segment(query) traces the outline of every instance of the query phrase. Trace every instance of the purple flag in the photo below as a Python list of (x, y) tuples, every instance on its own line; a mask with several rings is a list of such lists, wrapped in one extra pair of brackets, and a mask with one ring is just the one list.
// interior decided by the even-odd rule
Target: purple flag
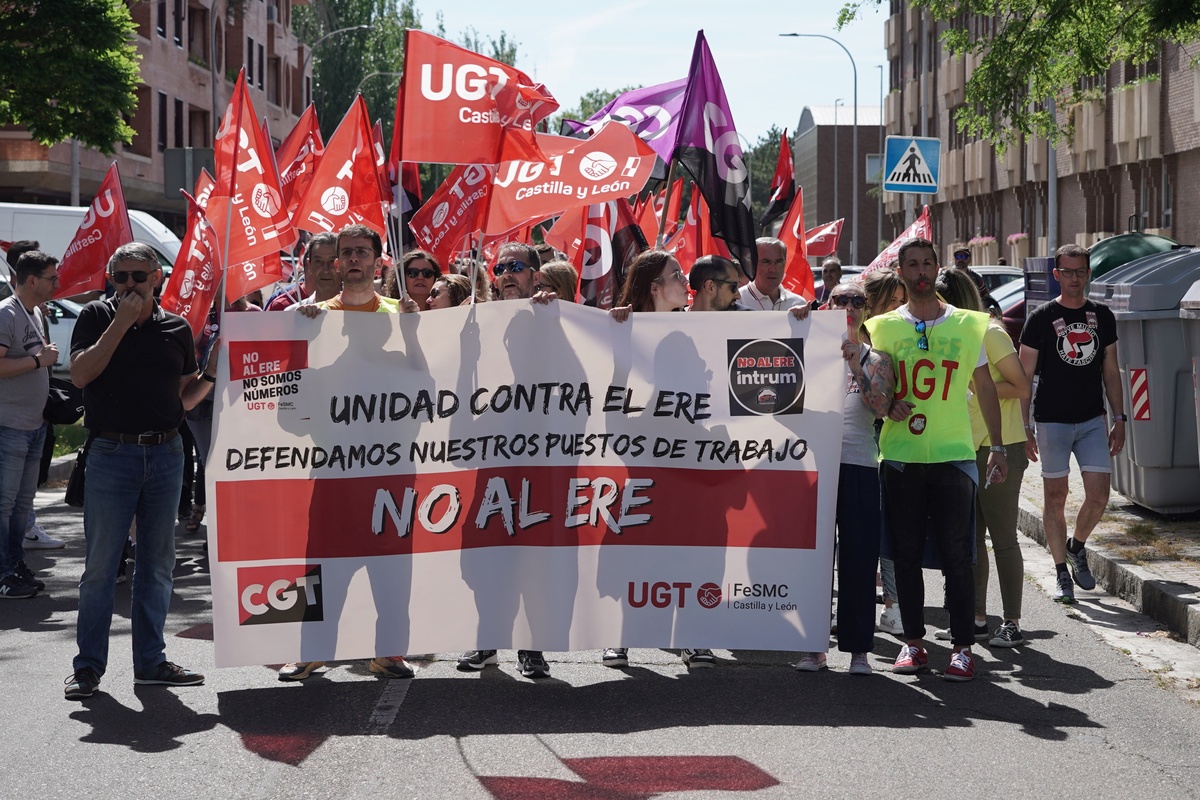
[(681, 79), (671, 82), (635, 90), (619, 95), (584, 122), (564, 120), (561, 125), (561, 134), (586, 139), (608, 121), (618, 121), (630, 128), (635, 134), (649, 145), (664, 162), (669, 161), (675, 144), (675, 138), (687, 80)]
[(711, 234), (725, 241), (732, 255), (739, 260), (745, 273), (753, 280), (756, 273), (757, 259), (754, 222), (751, 215), (750, 176), (720, 78), (703, 33), (699, 30), (678, 122), (678, 134), (672, 156), (690, 175), (710, 208)]

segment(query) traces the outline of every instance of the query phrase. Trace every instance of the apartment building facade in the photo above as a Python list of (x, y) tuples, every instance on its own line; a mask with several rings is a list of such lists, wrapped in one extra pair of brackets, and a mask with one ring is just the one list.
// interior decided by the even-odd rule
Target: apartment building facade
[[(309, 48), (299, 41), (292, 30), (292, 0), (126, 0), (136, 27), (136, 46), (141, 58), (137, 109), (129, 121), (136, 134), (129, 145), (117, 145), (113, 157), (79, 147), (80, 203), (89, 203), (112, 160), (117, 160), (128, 207), (150, 212), (178, 231), (184, 227), (186, 210), (182, 198), (166, 184), (168, 152), (189, 148), (211, 148), (216, 125), (228, 104), (238, 72), (244, 67), (255, 108), (265, 118), (276, 145), (291, 130), (311, 98), (311, 61)], [(61, 204), (70, 203), (72, 147), (68, 141), (48, 148), (35, 142), (20, 127), (0, 127), (0, 201)]]
[[(1000, 256), (1017, 266), (1025, 256), (1052, 255), (1048, 234), (1052, 216), (1057, 222), (1057, 245), (1074, 242), (1087, 247), (1101, 239), (1133, 229), (1162, 234), (1184, 243), (1200, 243), (1200, 196), (1192, 186), (1200, 172), (1200, 77), (1184, 48), (1164, 42), (1156, 59), (1147, 65), (1117, 64), (1083, 84), (1085, 102), (1055, 111), (1060, 119), (1071, 123), (1072, 133), (1052, 149), (1043, 137), (1022, 137), (1001, 155), (990, 142), (957, 132), (952, 117), (964, 101), (964, 88), (979, 60), (977, 56), (952, 56), (941, 47), (940, 34), (951, 25), (968, 28), (974, 36), (987, 38), (995, 24), (992, 17), (968, 16), (941, 24), (905, 0), (891, 0), (885, 31), (890, 91), (885, 97), (884, 122), (888, 135), (932, 136), (942, 140), (940, 192), (914, 197), (917, 212), (923, 202), (930, 206), (935, 238), (947, 259), (954, 248), (966, 244), (973, 250), (975, 263), (995, 263)], [(898, 232), (907, 224), (906, 194), (885, 194), (886, 226)], [(1051, 208), (1050, 178), (1056, 178), (1057, 208)]]

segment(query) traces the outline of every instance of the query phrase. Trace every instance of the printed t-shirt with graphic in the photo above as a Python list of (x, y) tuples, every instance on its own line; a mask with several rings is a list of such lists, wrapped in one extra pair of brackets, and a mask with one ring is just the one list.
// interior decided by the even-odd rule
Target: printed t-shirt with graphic
[(1028, 317), (1020, 340), (1021, 344), (1038, 350), (1037, 371), (1039, 378), (1034, 400), (1033, 418), (1039, 422), (1075, 424), (1104, 415), (1103, 364), (1106, 348), (1118, 340), (1114, 314), (1106, 305), (1087, 300), (1080, 309), (1072, 309), (1052, 300), (1036, 308)]

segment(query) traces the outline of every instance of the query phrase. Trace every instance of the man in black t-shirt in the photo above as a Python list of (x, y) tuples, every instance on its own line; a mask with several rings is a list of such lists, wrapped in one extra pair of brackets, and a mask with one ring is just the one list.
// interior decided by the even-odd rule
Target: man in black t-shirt
[[(1093, 589), (1096, 583), (1087, 563), (1084, 544), (1105, 510), (1110, 492), (1111, 459), (1124, 447), (1126, 419), (1117, 358), (1116, 320), (1108, 306), (1088, 300), (1085, 294), (1090, 272), (1088, 251), (1076, 245), (1060, 246), (1055, 257), (1055, 272), (1062, 294), (1030, 313), (1021, 336), (1020, 359), (1028, 377), (1040, 376), (1033, 400), (1033, 422), (1028, 400), (1021, 401), (1027, 437), (1026, 448), (1029, 459), (1036, 462), (1041, 454), (1044, 491), (1044, 525), (1048, 545), (1057, 567), (1056, 602), (1074, 603), (1072, 576), (1081, 589)], [(1082, 474), (1086, 497), (1076, 517), (1074, 533), (1067, 542), (1065, 503), (1068, 490), (1069, 460), (1073, 452)], [(1105, 420), (1105, 398), (1113, 413), (1111, 430)]]
[(131, 603), (134, 683), (180, 686), (204, 683), (204, 676), (166, 661), (163, 631), (173, 589), (175, 515), (182, 483), (184, 453), (178, 430), (185, 411), (195, 406), (213, 387), (216, 358), (210, 357), (207, 373), (198, 372), (192, 333), (184, 318), (164, 311), (153, 297), (163, 278), (156, 254), (146, 245), (135, 243), (118, 247), (107, 268), (116, 293), (111, 299), (89, 303), (79, 315), (71, 342), (71, 381), (84, 389), (85, 421), (91, 435), (87, 458), (83, 525), (88, 549), (79, 588), (78, 651), (65, 691), (67, 699), (83, 699), (94, 694), (106, 669), (117, 572), (130, 526), (136, 520), (137, 541)]

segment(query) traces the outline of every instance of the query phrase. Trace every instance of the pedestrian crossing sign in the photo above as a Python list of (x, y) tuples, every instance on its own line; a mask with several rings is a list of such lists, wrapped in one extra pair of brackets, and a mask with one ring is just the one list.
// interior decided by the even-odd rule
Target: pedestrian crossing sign
[(886, 144), (884, 182), (883, 187), (884, 191), (933, 194), (939, 190), (939, 175), (941, 143), (939, 139), (926, 137), (888, 136)]

